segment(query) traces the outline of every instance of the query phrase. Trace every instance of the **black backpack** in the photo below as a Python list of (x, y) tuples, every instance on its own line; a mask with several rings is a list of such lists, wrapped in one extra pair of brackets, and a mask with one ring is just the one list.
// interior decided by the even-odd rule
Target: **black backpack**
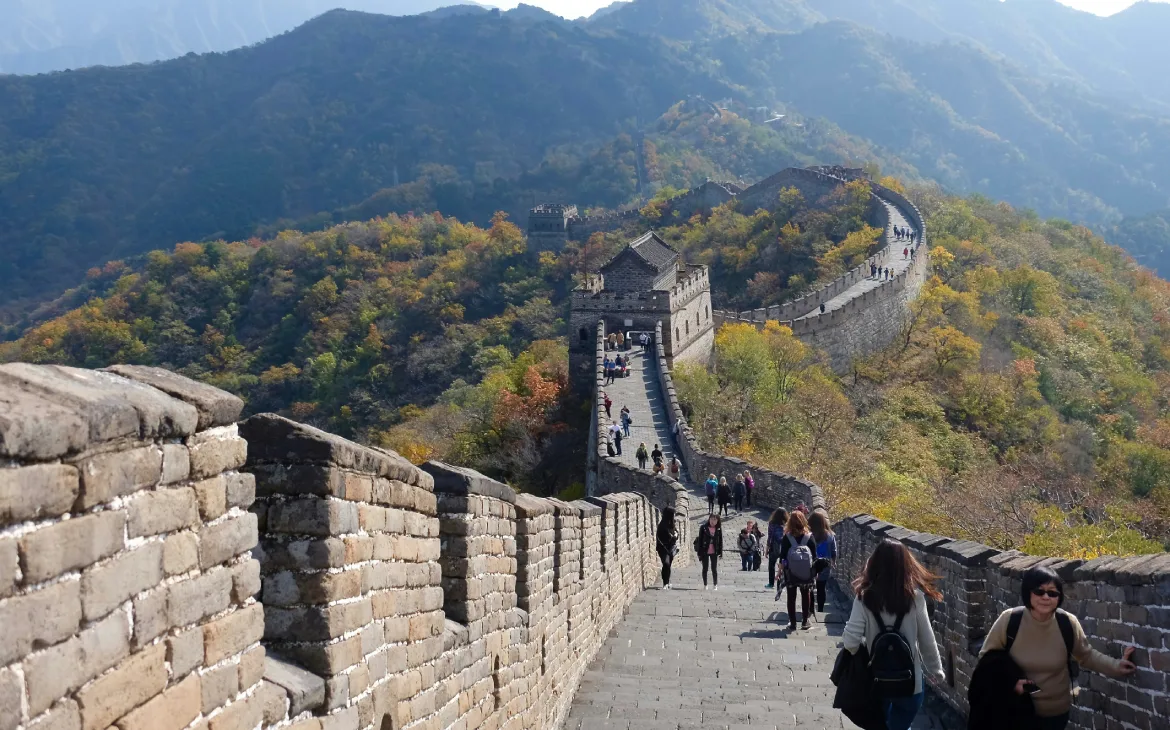
[[(1055, 616), (1066, 647), (1068, 671), (1071, 681), (1075, 681), (1079, 675), (1079, 666), (1073, 657), (1073, 651), (1075, 644), (1075, 637), (1071, 621), (1067, 613), (1061, 609), (1057, 609)], [(1017, 607), (1012, 610), (1008, 625), (1006, 641), (1004, 649), (1009, 652), (1017, 636), (1025, 607)]]
[(909, 643), (899, 631), (905, 614), (898, 615), (893, 627), (887, 627), (879, 612), (872, 612), (878, 624), (879, 631), (873, 642), (870, 652), (871, 656), (869, 665), (876, 692), (881, 696), (887, 698), (908, 697), (915, 694), (915, 663), (914, 655)]

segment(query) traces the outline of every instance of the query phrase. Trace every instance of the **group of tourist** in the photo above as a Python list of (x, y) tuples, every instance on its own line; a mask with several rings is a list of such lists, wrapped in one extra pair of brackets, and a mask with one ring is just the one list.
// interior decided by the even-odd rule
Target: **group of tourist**
[(719, 504), (718, 515), (727, 516), (729, 506), (733, 506), (735, 511), (739, 512), (752, 504), (752, 494), (755, 488), (754, 480), (749, 472), (745, 471), (735, 475), (734, 484), (729, 485), (725, 476), (720, 475), (717, 479), (715, 474), (710, 474), (704, 485), (704, 489), (708, 504), (709, 514), (716, 514), (715, 504)]
[[(943, 600), (933, 576), (900, 541), (885, 539), (877, 546), (852, 586), (855, 597), (842, 637), (843, 652), (832, 675), (838, 690), (834, 705), (862, 727), (909, 730), (923, 704), (925, 679), (947, 682), (927, 604)], [(1092, 647), (1076, 617), (1062, 610), (1064, 587), (1061, 578), (1047, 566), (1036, 566), (1023, 575), (1019, 607), (1002, 612), (992, 626), (982, 646), (969, 689), (970, 712), (968, 730), (1066, 730), (1072, 703), (1072, 683), (1079, 665), (1118, 678), (1135, 674), (1131, 646), (1116, 660)], [(824, 612), (827, 582), (837, 558), (837, 542), (823, 508), (810, 511), (802, 504), (790, 511), (778, 508), (770, 516), (766, 538), (751, 520), (740, 532), (738, 542), (742, 570), (758, 569), (757, 554), (768, 552), (769, 587), (787, 588), (788, 631), (797, 630), (796, 595), (801, 597), (802, 628), (809, 629), (815, 590), (816, 612)], [(722, 520), (712, 508), (692, 544), (700, 563), (704, 589), (718, 590), (718, 563), (723, 551)], [(656, 548), (662, 564), (663, 589), (671, 590), (671, 565), (679, 550), (675, 511), (666, 509), (656, 531)], [(842, 665), (861, 666), (864, 686), (850, 685)]]
[(870, 278), (880, 280), (891, 280), (893, 277), (893, 273), (889, 267), (879, 267), (874, 263), (871, 262), (870, 267)]
[[(630, 429), (633, 423), (633, 417), (627, 406), (623, 406), (619, 414), (619, 419), (612, 422), (608, 428), (609, 438), (607, 442), (607, 451), (609, 456), (618, 456), (622, 454), (621, 444), (623, 439), (630, 436)], [(610, 417), (612, 402), (608, 395), (603, 393), (603, 401), (607, 417)]]
[(605, 356), (603, 361), (604, 379), (605, 384), (610, 384), (614, 382), (617, 377), (625, 377), (630, 367), (630, 357), (618, 354), (612, 361), (608, 355)]
[(916, 235), (913, 229), (900, 227), (895, 225), (893, 228), (895, 235), (895, 239), (899, 241), (907, 240), (911, 243), (914, 243)]

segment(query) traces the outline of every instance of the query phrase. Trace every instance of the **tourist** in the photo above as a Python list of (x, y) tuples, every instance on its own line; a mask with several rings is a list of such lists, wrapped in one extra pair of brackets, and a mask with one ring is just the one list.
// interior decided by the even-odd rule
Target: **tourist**
[(727, 515), (728, 509), (732, 499), (730, 487), (727, 482), (726, 477), (720, 475), (719, 479), (717, 493), (717, 499), (719, 506), (719, 513), (721, 517)]
[(714, 506), (719, 484), (715, 474), (711, 473), (705, 483), (705, 493), (707, 498), (709, 510), (709, 514), (714, 513)]
[(676, 457), (673, 455), (669, 465), (669, 473), (671, 477), (677, 481), (680, 479), (681, 471), (680, 463)]
[(618, 456), (622, 455), (622, 450), (621, 443), (622, 445), (623, 436), (620, 429), (614, 433), (614, 439), (616, 450)]
[(1134, 674), (1136, 667), (1130, 659), (1135, 647), (1125, 647), (1121, 659), (1112, 658), (1092, 647), (1077, 617), (1060, 608), (1064, 601), (1063, 580), (1047, 566), (1035, 566), (1024, 573), (1021, 588), (1021, 606), (1004, 611), (993, 624), (980, 652), (981, 658), (992, 650), (1004, 649), (1026, 677), (1017, 681), (1013, 689), (1017, 695), (1030, 694), (1036, 719), (1027, 725), (1038, 730), (1064, 730), (1068, 723), (1072, 699), (1072, 680), (1069, 663), (1073, 658), (1078, 665), (1117, 679)]
[(837, 547), (835, 536), (830, 527), (828, 516), (823, 508), (816, 508), (809, 517), (809, 524), (813, 539), (817, 547), (815, 556), (819, 560), (825, 560), (828, 564), (816, 574), (816, 604), (818, 613), (823, 613), (826, 600), (826, 584), (831, 575), (831, 569), (837, 558)]
[(639, 339), (644, 355), (650, 342), (650, 337), (647, 332), (642, 332)]
[(653, 449), (650, 453), (651, 458), (656, 467), (661, 467), (664, 459), (664, 455), (659, 446), (656, 442)]
[(747, 524), (747, 529), (755, 536), (755, 548), (753, 552), (751, 568), (752, 571), (758, 571), (762, 562), (762, 551), (764, 543), (764, 537), (759, 528), (756, 520), (749, 520)]
[(748, 471), (744, 471), (743, 474), (745, 483), (746, 495), (746, 506), (752, 506), (752, 498), (755, 487), (755, 483), (753, 478)]
[(746, 496), (746, 485), (741, 474), (735, 475), (735, 482), (733, 486), (732, 491), (735, 512), (739, 512), (743, 509)]
[(871, 262), (870, 267), (870, 278), (875, 279), (877, 278), (877, 268), (876, 263)]
[(750, 571), (752, 562), (752, 556), (755, 550), (758, 546), (757, 539), (749, 527), (745, 526), (740, 532), (737, 541), (737, 545), (741, 558), (741, 571)]
[(787, 604), (789, 619), (789, 631), (795, 631), (797, 626), (795, 609), (797, 592), (800, 592), (803, 619), (802, 629), (810, 629), (810, 589), (815, 580), (815, 574), (812, 569), (813, 557), (816, 551), (816, 546), (809, 529), (807, 518), (798, 508), (791, 513), (788, 520), (785, 538), (781, 543), (779, 558), (784, 567), (784, 582), (787, 589)]
[(630, 426), (632, 423), (632, 417), (627, 406), (623, 406), (620, 413), (620, 418), (624, 435), (629, 438), (630, 434)]
[(606, 413), (606, 417), (612, 419), (611, 411), (612, 401), (608, 395), (609, 394), (602, 393), (604, 400), (604, 408)]
[(794, 509), (794, 512), (800, 512), (807, 518), (809, 514), (809, 510), (803, 501), (797, 503), (797, 505)]
[(616, 350), (617, 341), (617, 337), (616, 333), (610, 333), (608, 336), (608, 349), (612, 350)]
[(907, 259), (909, 256), (909, 249), (908, 247), (904, 247), (903, 254), (904, 259)]
[(715, 514), (709, 514), (707, 523), (701, 526), (695, 541), (694, 546), (702, 566), (702, 575), (704, 590), (707, 590), (708, 578), (708, 569), (710, 569), (714, 589), (717, 590), (718, 582), (718, 572), (717, 563), (723, 552), (723, 540), (720, 517)]
[(614, 457), (617, 455), (612, 439), (606, 439), (607, 449), (607, 453), (609, 457)]
[(640, 469), (645, 469), (649, 455), (645, 444), (643, 441), (637, 449), (635, 455)]
[(605, 355), (603, 362), (604, 383), (608, 385), (612, 382), (612, 372), (613, 364), (608, 355)]
[(766, 547), (768, 556), (769, 572), (768, 581), (766, 588), (770, 589), (774, 587), (776, 576), (776, 565), (780, 558), (781, 545), (783, 541), (787, 523), (789, 516), (787, 510), (783, 508), (778, 508), (772, 512), (768, 522), (768, 530)]
[[(881, 636), (882, 647), (891, 646), (896, 650), (882, 653), (890, 658), (877, 664), (871, 658), (871, 667), (876, 677), (879, 673), (890, 675), (891, 664), (899, 665), (899, 657), (909, 661), (893, 668), (904, 671), (912, 669), (912, 683), (883, 692), (882, 707), (888, 730), (908, 730), (923, 702), (923, 671), (943, 682), (945, 678), (926, 606), (926, 595), (938, 602), (943, 597), (934, 586), (935, 576), (929, 573), (900, 542), (886, 538), (876, 548), (866, 564), (863, 574), (853, 584), (856, 597), (842, 637), (844, 648), (854, 654), (865, 644), (872, 657), (879, 634), (898, 632), (909, 649), (909, 656), (897, 651), (897, 637)], [(884, 681), (879, 686), (892, 686), (894, 682)]]
[(819, 307), (820, 312), (821, 314), (825, 313), (826, 309), (825, 303), (821, 303)]
[(661, 562), (661, 575), (664, 589), (670, 589), (671, 564), (678, 550), (678, 534), (675, 522), (675, 511), (671, 508), (664, 508), (656, 533), (656, 550)]
[(625, 349), (625, 343), (626, 339), (624, 333), (620, 331), (616, 335), (618, 349), (623, 350)]

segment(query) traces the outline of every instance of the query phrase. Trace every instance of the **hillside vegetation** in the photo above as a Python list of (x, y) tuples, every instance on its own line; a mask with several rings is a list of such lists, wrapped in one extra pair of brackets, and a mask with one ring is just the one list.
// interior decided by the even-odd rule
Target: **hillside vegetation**
[(866, 511), (908, 527), (1042, 554), (1080, 556), (1157, 551), (1170, 543), (1170, 332), (1170, 284), (1135, 266), (1130, 258), (1083, 228), (1059, 220), (1045, 221), (982, 198), (964, 200), (923, 193), (918, 197), (931, 231), (933, 276), (923, 289), (902, 338), (886, 351), (857, 364), (844, 379), (831, 376), (822, 357), (795, 339), (789, 330), (774, 323), (760, 333), (748, 325), (725, 326), (717, 335), (716, 370), (680, 366), (676, 385), (705, 446), (821, 482), (838, 511)]
[[(710, 35), (686, 41), (558, 21), (532, 10), (521, 14), (394, 18), (336, 11), (256, 47), (141, 66), (100, 68), (34, 77), (0, 76), (0, 248), (0, 302), (8, 321), (80, 281), (85, 269), (184, 240), (239, 240), (301, 221), (311, 228), (392, 210), (438, 211), (486, 225), (495, 209), (517, 213), (538, 199), (565, 198), (585, 207), (610, 207), (652, 195), (654, 190), (628, 181), (660, 117), (681, 99), (731, 100), (734, 109), (762, 108), (789, 114), (798, 139), (780, 142), (784, 155), (706, 156), (729, 174), (750, 180), (774, 160), (831, 163), (870, 158), (907, 177), (933, 179), (954, 190), (979, 192), (1075, 219), (1102, 222), (1165, 207), (1170, 186), (1170, 123), (1075, 87), (1049, 84), (969, 46), (902, 42), (846, 22), (822, 23), (794, 33), (778, 33), (754, 23), (731, 36)], [(624, 133), (630, 140), (618, 166), (593, 158)], [(726, 1), (725, 12), (752, 15), (767, 4)], [(690, 175), (662, 181), (676, 186), (694, 182), (702, 164)]]

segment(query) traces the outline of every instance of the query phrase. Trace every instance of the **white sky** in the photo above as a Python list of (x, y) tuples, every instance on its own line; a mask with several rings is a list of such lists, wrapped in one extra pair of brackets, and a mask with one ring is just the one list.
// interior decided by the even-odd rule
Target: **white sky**
[[(524, 0), (527, 4), (535, 5), (567, 18), (575, 18), (590, 15), (596, 10), (609, 4), (612, 0)], [(1133, 4), (1134, 0), (1059, 0), (1065, 4), (1078, 9), (1102, 15), (1113, 14)], [(484, 4), (497, 6), (506, 9), (515, 7), (519, 0), (479, 0)], [(1155, 0), (1161, 2), (1170, 2), (1170, 0)]]

